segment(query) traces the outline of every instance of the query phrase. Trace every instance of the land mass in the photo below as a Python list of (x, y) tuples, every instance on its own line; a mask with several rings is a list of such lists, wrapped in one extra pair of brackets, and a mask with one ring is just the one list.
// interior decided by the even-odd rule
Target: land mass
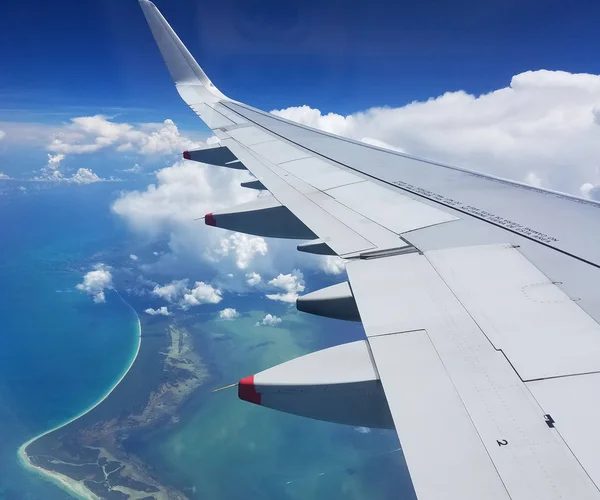
[[(138, 367), (138, 358), (120, 385), (129, 385), (116, 396), (116, 400), (108, 410), (101, 408), (110, 401), (101, 402), (94, 418), (95, 409), (72, 422), (40, 437), (27, 444), (22, 451), (25, 464), (59, 483), (72, 494), (88, 499), (133, 500), (182, 500), (187, 498), (183, 492), (171, 486), (162, 484), (153, 477), (152, 472), (134, 453), (127, 449), (126, 443), (133, 435), (139, 439), (144, 433), (178, 423), (178, 411), (182, 405), (202, 384), (208, 374), (200, 357), (194, 350), (192, 336), (186, 328), (163, 322), (152, 329), (153, 340), (162, 335), (166, 342), (153, 342), (154, 361), (158, 359), (161, 366), (154, 365), (154, 376), (143, 377), (148, 367)], [(138, 394), (129, 401), (127, 391), (143, 392), (142, 397)], [(126, 401), (130, 404), (118, 405)], [(149, 379), (151, 384), (143, 383)]]

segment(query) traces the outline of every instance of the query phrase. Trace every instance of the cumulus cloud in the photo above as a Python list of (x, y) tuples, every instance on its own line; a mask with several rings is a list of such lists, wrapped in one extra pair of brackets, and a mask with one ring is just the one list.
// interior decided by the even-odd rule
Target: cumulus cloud
[(335, 256), (324, 256), (320, 261), (320, 269), (329, 275), (337, 275), (342, 273), (345, 269), (345, 262), (342, 258)]
[(267, 294), (266, 297), (272, 300), (274, 300), (291, 303), (295, 302), (298, 297), (298, 293), (304, 291), (305, 285), (303, 273), (296, 269), (289, 274), (280, 274), (275, 278), (269, 281), (268, 284), (273, 287), (283, 290), (283, 293), (277, 293)]
[(239, 317), (239, 314), (237, 310), (233, 308), (225, 308), (219, 312), (219, 316), (221, 319), (228, 320), (232, 320), (235, 318)]
[(76, 285), (77, 289), (90, 295), (95, 303), (101, 303), (105, 302), (105, 295), (104, 290), (112, 288), (112, 275), (109, 267), (101, 263), (95, 265), (93, 270), (84, 275), (83, 282)]
[[(272, 111), (277, 115), (374, 145), (477, 170), (547, 188), (564, 191), (595, 199), (600, 196), (600, 76), (540, 70), (516, 75), (506, 86), (482, 95), (472, 95), (462, 91), (448, 92), (421, 102), (414, 102), (398, 108), (373, 108), (347, 115), (321, 113), (318, 109), (302, 106)], [(248, 179), (247, 173), (202, 165), (195, 162), (178, 162), (157, 172), (156, 181), (145, 190), (124, 193), (112, 206), (134, 229), (160, 239), (168, 238), (169, 251), (159, 259), (155, 266), (184, 262), (219, 262), (219, 271), (223, 276), (235, 269), (252, 269), (265, 276), (276, 260), (278, 269), (312, 265), (326, 272), (342, 272), (339, 261), (329, 260), (323, 263), (313, 257), (310, 264), (291, 250), (292, 245), (276, 240), (265, 241), (244, 235), (233, 235), (192, 220), (207, 213), (250, 200), (256, 196), (252, 191), (239, 189), (239, 182)], [(142, 130), (141, 126), (118, 129), (118, 137)], [(112, 141), (113, 148), (129, 143), (141, 149), (145, 142)], [(72, 126), (86, 136), (93, 127), (80, 123)], [(275, 297), (281, 296), (293, 301), (295, 295), (284, 292), (270, 294)], [(94, 145), (95, 141), (79, 142)], [(111, 136), (107, 131), (99, 136)]]
[(161, 307), (156, 309), (150, 308), (145, 309), (144, 312), (150, 315), (156, 316), (154, 315), (170, 316), (172, 313), (169, 312), (167, 307), (165, 306), (161, 306)]
[(42, 181), (65, 182), (71, 182), (77, 184), (88, 184), (106, 180), (101, 178), (90, 169), (86, 168), (79, 168), (75, 173), (70, 176), (66, 176), (60, 169), (61, 164), (66, 157), (65, 154), (59, 153), (53, 155), (48, 153), (48, 162), (41, 170), (40, 175), (34, 178), (34, 180)]
[(262, 283), (262, 279), (261, 275), (255, 272), (245, 273), (246, 283), (246, 284), (252, 287), (256, 286)]
[(188, 286), (188, 282), (187, 278), (182, 280), (175, 280), (168, 284), (162, 286), (156, 285), (152, 292), (152, 294), (165, 300), (172, 303), (176, 302), (189, 290)]
[(183, 136), (172, 120), (168, 119), (161, 123), (151, 123), (133, 124), (117, 122), (110, 118), (103, 115), (90, 116), (71, 118), (71, 123), (57, 132), (48, 147), (51, 152), (66, 154), (79, 154), (92, 153), (110, 147), (119, 152), (131, 151), (146, 155), (169, 154), (199, 147), (202, 143)]
[(317, 109), (303, 106), (271, 111), (275, 114), (317, 128), (380, 146), (396, 148), (413, 155), (442, 161), (536, 185), (580, 195), (579, 187), (585, 183), (600, 185), (598, 169), (600, 154), (600, 75), (574, 74), (561, 71), (538, 70), (522, 73), (513, 77), (509, 86), (477, 96), (462, 91), (450, 92), (423, 102), (414, 102), (398, 108), (375, 108), (345, 116), (333, 113), (324, 115)]
[(134, 254), (130, 254), (129, 257), (132, 261), (138, 261), (138, 256)]
[(125, 172), (134, 173), (138, 173), (141, 171), (141, 167), (136, 162), (133, 167), (126, 169), (122, 170)]
[(0, 172), (0, 180), (10, 180), (11, 178), (10, 176), (4, 173)]
[(55, 154), (57, 155), (48, 154), (48, 160), (45, 166), (41, 169), (41, 174), (36, 180), (60, 181), (64, 180), (64, 176), (60, 170), (60, 164), (65, 158), (65, 154)]
[(112, 210), (123, 217), (134, 230), (156, 240), (167, 238), (170, 251), (159, 259), (158, 265), (172, 264), (174, 256), (189, 263), (194, 261), (215, 263), (220, 262), (220, 270), (224, 275), (235, 269), (245, 269), (258, 258), (266, 255), (268, 251), (267, 242), (262, 238), (236, 233), (232, 234), (206, 225), (202, 219), (205, 214), (254, 199), (256, 195), (254, 191), (241, 188), (238, 184), (249, 177), (247, 172), (233, 171), (189, 161), (180, 161), (156, 172), (156, 183), (148, 186), (146, 190), (125, 192), (113, 203)]
[(588, 182), (580, 186), (580, 194), (585, 198), (600, 201), (600, 185), (595, 185)]
[(528, 172), (524, 179), (525, 183), (526, 183), (534, 187), (539, 187), (537, 188), (543, 187), (543, 183), (542, 180), (539, 175), (534, 172)]
[(211, 285), (198, 280), (192, 287), (188, 286), (189, 280), (184, 278), (183, 280), (175, 280), (168, 284), (162, 286), (156, 285), (152, 291), (152, 294), (178, 306), (184, 309), (198, 305), (211, 303), (216, 304), (222, 300), (222, 292)]
[(260, 321), (255, 323), (255, 326), (275, 326), (281, 323), (282, 319), (276, 316), (270, 314), (266, 314), (264, 318)]
[(220, 257), (227, 256), (231, 254), (235, 255), (236, 266), (240, 269), (246, 269), (249, 264), (253, 259), (255, 255), (266, 255), (268, 248), (266, 241), (261, 237), (252, 236), (241, 233), (235, 233), (225, 237), (221, 238), (218, 246), (209, 250), (209, 259), (213, 255)]
[(90, 169), (84, 168), (80, 168), (67, 180), (79, 184), (88, 184), (98, 182), (103, 180), (96, 174)]
[(183, 301), (183, 305), (188, 306), (194, 306), (202, 304), (216, 304), (222, 300), (222, 292), (210, 285), (200, 281), (195, 283), (194, 287), (189, 292), (184, 294)]

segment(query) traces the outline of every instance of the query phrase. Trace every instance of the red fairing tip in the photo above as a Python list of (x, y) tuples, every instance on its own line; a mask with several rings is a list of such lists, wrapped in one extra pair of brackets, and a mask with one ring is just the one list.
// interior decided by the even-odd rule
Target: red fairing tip
[(189, 150), (188, 152), (187, 150), (183, 152), (183, 158), (187, 160), (190, 160), (191, 158), (191, 154), (190, 156)]
[(210, 214), (206, 214), (204, 218), (205, 222), (205, 224), (211, 226), (215, 226), (216, 228), (216, 220), (212, 213), (208, 213)]
[(246, 377), (240, 380), (238, 384), (238, 395), (239, 399), (259, 405), (261, 404), (261, 394), (257, 392), (254, 383), (254, 375)]

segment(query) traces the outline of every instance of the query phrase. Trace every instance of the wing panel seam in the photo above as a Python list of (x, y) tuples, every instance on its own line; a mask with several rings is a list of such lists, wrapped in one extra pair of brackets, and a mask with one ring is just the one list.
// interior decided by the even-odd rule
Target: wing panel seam
[[(412, 194), (420, 198), (425, 199), (433, 203), (481, 221), (528, 240), (546, 247), (594, 267), (600, 269), (600, 265), (589, 260), (562, 249), (556, 247), (527, 235), (506, 227), (498, 223), (461, 209), (427, 197), (419, 193), (410, 190), (386, 180), (381, 179), (374, 175), (362, 171), (347, 165), (330, 157), (317, 152), (285, 137), (260, 124), (245, 115), (243, 116), (260, 128), (268, 131), (289, 142), (314, 154), (319, 157), (324, 158), (341, 166), (382, 183)], [(224, 102), (224, 106), (228, 107)]]

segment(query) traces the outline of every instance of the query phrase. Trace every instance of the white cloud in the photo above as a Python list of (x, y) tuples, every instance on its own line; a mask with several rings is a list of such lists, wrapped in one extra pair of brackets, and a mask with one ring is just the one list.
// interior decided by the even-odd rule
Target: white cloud
[(6, 135), (6, 133), (2, 130), (0, 130), (0, 140), (2, 140)]
[(214, 255), (222, 257), (234, 254), (236, 259), (236, 264), (239, 269), (245, 269), (253, 259), (255, 255), (266, 255), (268, 248), (266, 241), (261, 237), (252, 236), (241, 233), (235, 233), (221, 239), (219, 245), (215, 248), (209, 250), (209, 259)]
[(48, 154), (48, 160), (46, 166), (42, 168), (40, 177), (36, 178), (38, 180), (60, 181), (64, 180), (64, 176), (60, 170), (60, 164), (65, 158), (65, 154), (55, 154), (57, 155)]
[(585, 183), (600, 186), (599, 160), (600, 156), (600, 75), (575, 74), (559, 71), (540, 70), (522, 73), (513, 77), (509, 86), (476, 97), (463, 91), (449, 92), (423, 102), (413, 102), (400, 108), (373, 108), (345, 116), (332, 113), (324, 115), (317, 109), (304, 106), (272, 111), (277, 115), (337, 134), (383, 146), (388, 145), (416, 156), (429, 158), (553, 189), (580, 195), (579, 187)]
[(228, 320), (232, 320), (235, 318), (239, 317), (239, 314), (236, 309), (232, 308), (225, 308), (219, 312), (219, 317), (222, 319)]
[(305, 288), (305, 284), (303, 275), (299, 270), (295, 269), (289, 274), (280, 274), (275, 278), (269, 281), (268, 284), (284, 291), (284, 293), (267, 294), (266, 297), (272, 300), (276, 300), (291, 303), (296, 301), (299, 292), (303, 292)]
[(183, 295), (189, 291), (187, 278), (182, 280), (175, 280), (168, 284), (161, 286), (158, 285), (153, 289), (152, 294), (165, 300), (168, 302), (175, 303), (179, 301), (183, 296)]
[(526, 176), (525, 177), (525, 183), (535, 187), (543, 187), (543, 183), (542, 180), (539, 175), (534, 172), (528, 172)]
[(0, 180), (10, 180), (11, 178), (10, 176), (4, 173), (0, 172)]
[(65, 182), (70, 182), (78, 184), (88, 184), (106, 180), (101, 178), (90, 169), (86, 168), (80, 168), (70, 177), (64, 175), (60, 168), (61, 164), (66, 157), (65, 154), (58, 153), (54, 155), (48, 153), (48, 162), (41, 170), (41, 174), (33, 179), (40, 181)]
[(133, 167), (126, 169), (122, 170), (125, 172), (134, 173), (138, 173), (141, 171), (141, 167), (136, 162)]
[(162, 286), (156, 285), (152, 291), (152, 294), (178, 306), (184, 309), (195, 306), (209, 303), (216, 304), (222, 300), (222, 291), (209, 284), (199, 281), (195, 282), (193, 287), (188, 287), (189, 279), (183, 279), (181, 280), (175, 280), (168, 284)]
[(157, 309), (149, 308), (144, 310), (144, 312), (150, 315), (155, 315), (170, 316), (172, 313), (169, 312), (167, 307), (165, 306), (161, 306), (161, 307)]
[(361, 427), (356, 427), (353, 429), (357, 432), (361, 434), (367, 434), (371, 432), (371, 429), (367, 427), (359, 426)]
[(192, 306), (209, 303), (216, 304), (222, 300), (222, 292), (210, 285), (200, 281), (195, 283), (194, 287), (188, 293), (184, 294), (182, 308), (183, 305)]
[(582, 197), (593, 200), (600, 201), (600, 185), (595, 185), (591, 183), (585, 183), (580, 186), (580, 193)]
[(261, 275), (255, 272), (245, 273), (245, 276), (247, 285), (252, 286), (256, 286), (262, 283), (262, 279)]
[(594, 187), (594, 185), (588, 182), (586, 182), (580, 186), (580, 192), (583, 197), (588, 198), (590, 193)]
[(53, 138), (47, 148), (54, 153), (71, 154), (79, 154), (92, 153), (110, 147), (120, 152), (131, 151), (145, 155), (170, 154), (199, 147), (204, 143), (192, 140), (182, 135), (172, 120), (168, 119), (161, 123), (146, 123), (138, 124), (120, 123), (102, 115), (71, 118), (71, 123), (58, 131)]
[(109, 267), (101, 263), (99, 263), (94, 266), (94, 270), (89, 272), (84, 275), (83, 282), (76, 285), (77, 289), (86, 293), (92, 296), (95, 303), (100, 303), (105, 302), (105, 297), (104, 290), (112, 288), (112, 275)]
[(138, 261), (139, 257), (138, 256), (134, 254), (130, 254), (129, 257), (132, 261)]
[(235, 269), (244, 269), (268, 253), (267, 242), (262, 238), (237, 233), (233, 234), (205, 225), (202, 218), (207, 213), (252, 200), (256, 197), (256, 193), (239, 187), (239, 183), (248, 178), (248, 173), (204, 165), (196, 162), (182, 161), (156, 172), (156, 183), (148, 186), (146, 190), (125, 192), (113, 203), (112, 210), (126, 220), (134, 230), (158, 241), (167, 237), (170, 251), (163, 255), (156, 264), (157, 267), (173, 266), (175, 261), (220, 263), (219, 270), (224, 276)]
[(282, 319), (276, 316), (270, 314), (266, 314), (266, 316), (260, 321), (255, 323), (255, 326), (275, 326), (281, 323)]
[(345, 261), (341, 258), (337, 256), (326, 256), (320, 259), (320, 269), (329, 275), (337, 275), (343, 273), (345, 269)]
[(74, 173), (71, 177), (67, 179), (69, 182), (73, 182), (79, 184), (88, 184), (101, 181), (103, 180), (96, 174), (90, 169), (84, 168), (79, 168), (76, 173)]

